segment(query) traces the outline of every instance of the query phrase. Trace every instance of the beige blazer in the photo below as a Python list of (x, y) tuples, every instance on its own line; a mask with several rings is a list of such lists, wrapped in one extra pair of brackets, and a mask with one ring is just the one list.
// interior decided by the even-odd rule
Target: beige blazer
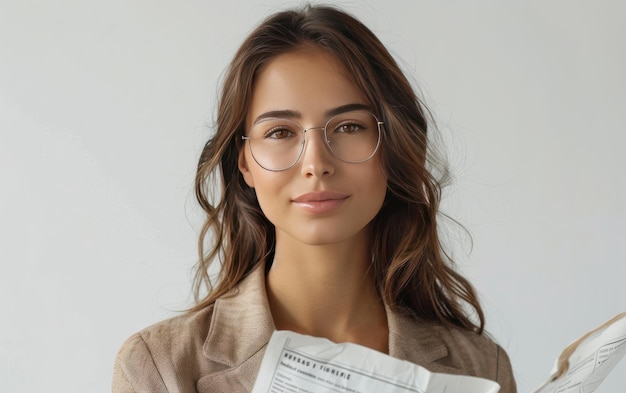
[[(211, 306), (198, 312), (186, 314), (161, 322), (133, 335), (123, 345), (115, 361), (112, 390), (116, 393), (131, 392), (170, 393), (251, 392), (268, 341), (275, 328), (270, 311), (265, 290), (264, 269), (259, 266), (232, 291), (219, 299)], [(428, 322), (416, 321), (393, 312), (387, 308), (389, 331), (389, 354), (394, 357), (410, 361), (436, 372), (472, 375), (494, 380), (501, 385), (500, 393), (516, 393), (516, 387), (509, 359), (504, 350), (486, 337), (460, 329), (450, 329)]]

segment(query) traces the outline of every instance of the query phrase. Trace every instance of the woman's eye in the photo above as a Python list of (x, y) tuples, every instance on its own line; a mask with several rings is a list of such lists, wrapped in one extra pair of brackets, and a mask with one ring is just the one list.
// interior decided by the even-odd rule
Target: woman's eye
[(272, 128), (265, 133), (264, 136), (265, 139), (282, 139), (295, 135), (295, 133), (289, 129), (287, 128)]
[(354, 123), (344, 123), (335, 128), (334, 132), (337, 133), (355, 133), (363, 129), (363, 128), (360, 124)]

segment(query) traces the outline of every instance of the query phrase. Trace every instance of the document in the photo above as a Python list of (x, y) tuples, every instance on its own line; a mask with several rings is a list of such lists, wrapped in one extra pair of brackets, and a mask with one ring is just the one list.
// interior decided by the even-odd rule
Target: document
[[(501, 387), (495, 382), (477, 377), (435, 373), (410, 362), (394, 358), (374, 350), (351, 343), (336, 344), (326, 339), (303, 335), (288, 331), (275, 331), (268, 344), (252, 393), (314, 393), (329, 392), (352, 393), (409, 393), (497, 393)], [(592, 393), (626, 354), (626, 313), (621, 313), (567, 346), (558, 358), (548, 380), (532, 393)]]
[(587, 333), (566, 347), (556, 361), (549, 380), (532, 393), (590, 393), (594, 391), (623, 357), (626, 353), (626, 313), (621, 313), (597, 328)]
[(434, 373), (413, 363), (395, 358), (359, 345), (348, 343), (336, 344), (326, 339), (307, 336), (288, 331), (275, 331), (267, 347), (252, 393), (289, 393), (293, 392), (306, 393), (338, 392), (345, 393), (405, 393), (497, 393), (500, 387), (496, 382), (476, 377)]

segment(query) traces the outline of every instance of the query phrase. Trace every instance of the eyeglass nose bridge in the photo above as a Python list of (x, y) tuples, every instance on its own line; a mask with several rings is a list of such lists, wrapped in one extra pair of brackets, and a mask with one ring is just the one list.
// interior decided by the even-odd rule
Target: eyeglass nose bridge
[(323, 126), (318, 126), (305, 128), (301, 126), (302, 128), (302, 141), (300, 153), (296, 161), (293, 165), (297, 164), (301, 160), (306, 148), (308, 143), (306, 136), (308, 131), (318, 129), (323, 131), (323, 141), (325, 146), (330, 152), (334, 157), (335, 155), (330, 145), (330, 140), (327, 139), (326, 129), (327, 125)]
[(303, 136), (303, 149), (304, 151), (304, 146), (306, 142), (306, 136), (308, 131), (316, 129), (320, 129), (323, 130), (323, 134), (325, 143), (329, 146), (330, 142), (327, 138), (326, 133), (326, 126), (315, 126), (317, 127), (302, 128)]

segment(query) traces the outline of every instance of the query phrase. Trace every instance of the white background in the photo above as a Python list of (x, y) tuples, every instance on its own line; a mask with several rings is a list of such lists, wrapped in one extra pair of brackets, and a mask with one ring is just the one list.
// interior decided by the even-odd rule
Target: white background
[[(282, 1), (89, 1), (0, 0), (0, 392), (109, 392), (113, 358), (125, 337), (190, 305), (189, 291), (200, 217), (193, 195), (194, 168), (214, 114), (217, 81), (236, 48), (253, 26), (279, 6)], [(625, 6), (619, 1), (417, 1), (371, 0), (340, 2), (375, 31), (417, 83), (438, 120), (457, 179), (445, 198), (445, 210), (464, 224), (473, 235), (474, 249), (469, 255), (466, 239), (454, 248), (461, 267), (478, 288), (488, 314), (488, 330), (510, 352), (521, 393), (528, 392), (546, 378), (556, 356), (567, 343), (626, 308), (625, 196), (626, 50)], [(597, 392), (622, 392), (626, 384), (624, 360)]]

